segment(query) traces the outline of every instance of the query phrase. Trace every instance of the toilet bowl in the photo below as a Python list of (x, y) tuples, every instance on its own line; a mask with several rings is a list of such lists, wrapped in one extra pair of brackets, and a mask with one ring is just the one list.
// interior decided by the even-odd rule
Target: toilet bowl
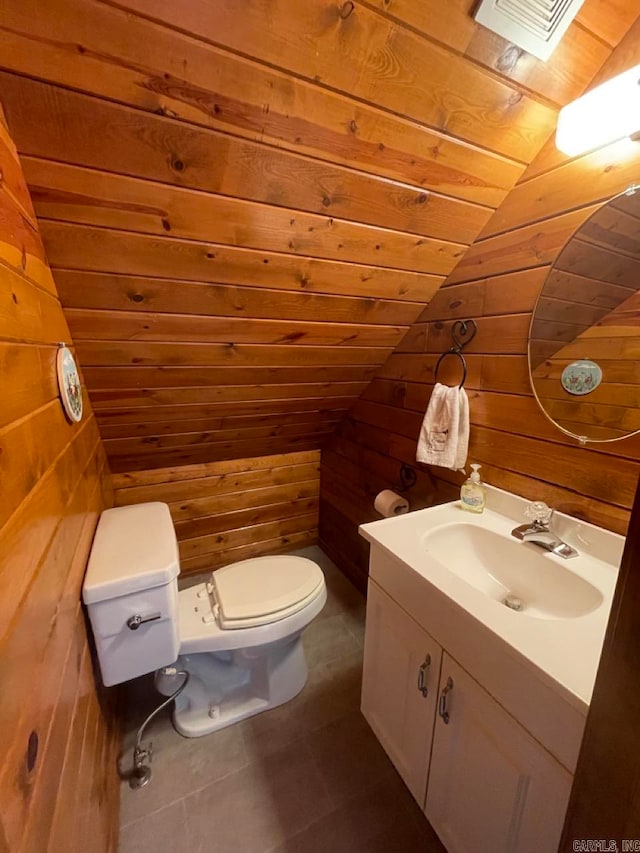
[(103, 682), (107, 687), (156, 670), (155, 686), (163, 695), (172, 695), (183, 679), (176, 670), (188, 670), (189, 681), (175, 702), (174, 725), (181, 734), (190, 737), (203, 735), (290, 700), (304, 687), (308, 672), (301, 640), (302, 631), (324, 606), (327, 591), (321, 569), (312, 560), (288, 555), (260, 557), (234, 563), (215, 571), (208, 581), (178, 592), (179, 556), (174, 528), (167, 504), (155, 502), (105, 510), (100, 517), (82, 590), (93, 630)]

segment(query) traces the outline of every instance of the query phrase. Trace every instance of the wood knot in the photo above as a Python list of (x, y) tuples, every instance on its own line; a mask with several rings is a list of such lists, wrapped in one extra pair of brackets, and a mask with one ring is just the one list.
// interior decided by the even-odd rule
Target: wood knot
[(184, 162), (180, 159), (174, 157), (171, 161), (171, 167), (174, 171), (179, 172), (184, 171), (185, 167)]
[(28, 740), (26, 756), (26, 765), (28, 774), (32, 772), (36, 764), (39, 746), (39, 740), (37, 732), (34, 729), (30, 734)]

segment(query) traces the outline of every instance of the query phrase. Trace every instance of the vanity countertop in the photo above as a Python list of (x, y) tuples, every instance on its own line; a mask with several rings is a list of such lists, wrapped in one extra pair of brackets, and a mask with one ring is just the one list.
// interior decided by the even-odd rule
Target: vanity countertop
[[(522, 543), (511, 536), (512, 529), (522, 523), (527, 500), (488, 485), (487, 506), (482, 514), (474, 514), (463, 510), (457, 501), (362, 525), (360, 534), (398, 560), (430, 586), (433, 598), (439, 602), (430, 617), (442, 623), (439, 630), (449, 633), (456, 621), (445, 614), (447, 603), (465, 617), (460, 624), (479, 624), (497, 637), (547, 685), (558, 692), (581, 713), (586, 714), (591, 698), (624, 544), (623, 537), (561, 513), (554, 513), (552, 529), (566, 542), (576, 548), (580, 556), (567, 560), (543, 550), (531, 543)], [(465, 576), (447, 566), (448, 555), (441, 547), (437, 558), (429, 547), (429, 537), (435, 534), (452, 537), (451, 561), (455, 560), (456, 537), (477, 540), (487, 553), (481, 556), (487, 566), (493, 560), (511, 562), (510, 568), (527, 576), (530, 591), (540, 584), (550, 611), (515, 611), (473, 584)], [(468, 537), (469, 525), (482, 529)], [(488, 585), (495, 583), (490, 571), (486, 571)], [(375, 580), (375, 562), (372, 566), (372, 576)]]

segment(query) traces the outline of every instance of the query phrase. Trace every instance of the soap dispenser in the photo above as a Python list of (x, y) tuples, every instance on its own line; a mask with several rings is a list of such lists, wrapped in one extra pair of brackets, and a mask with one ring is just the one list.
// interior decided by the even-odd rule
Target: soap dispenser
[(486, 501), (486, 489), (484, 485), (481, 481), (479, 471), (480, 465), (475, 463), (470, 466), (473, 470), (469, 477), (462, 485), (460, 495), (462, 509), (477, 513), (482, 513), (484, 509)]

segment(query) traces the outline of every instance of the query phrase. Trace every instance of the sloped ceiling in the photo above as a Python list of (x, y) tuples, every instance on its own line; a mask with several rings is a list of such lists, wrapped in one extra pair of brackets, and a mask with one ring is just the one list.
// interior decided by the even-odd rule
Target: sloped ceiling
[(371, 0), (364, 2), (233, 0), (133, 0), (115, 5), (89, 0), (5, 0), (0, 10), (0, 97), (22, 158), (48, 254), (113, 470), (162, 467), (318, 447), (392, 352), (554, 129), (558, 107), (582, 92), (640, 12), (640, 0), (587, 0), (550, 62), (543, 64), (472, 22), (473, 0)]

